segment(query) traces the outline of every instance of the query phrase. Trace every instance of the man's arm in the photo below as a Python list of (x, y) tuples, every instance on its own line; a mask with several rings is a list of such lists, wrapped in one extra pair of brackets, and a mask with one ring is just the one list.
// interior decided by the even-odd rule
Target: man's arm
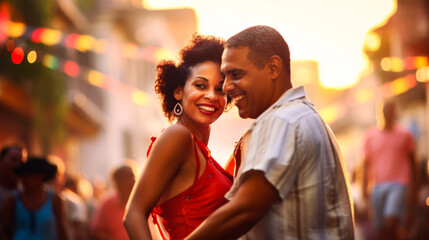
[(241, 236), (250, 230), (259, 220), (263, 218), (273, 204), (279, 201), (280, 199), (277, 189), (264, 177), (264, 172), (256, 170), (252, 170), (245, 173), (241, 184), (232, 200), (217, 210), (212, 214), (192, 233), (185, 239), (189, 240), (202, 239), (206, 240), (215, 239), (235, 239)]

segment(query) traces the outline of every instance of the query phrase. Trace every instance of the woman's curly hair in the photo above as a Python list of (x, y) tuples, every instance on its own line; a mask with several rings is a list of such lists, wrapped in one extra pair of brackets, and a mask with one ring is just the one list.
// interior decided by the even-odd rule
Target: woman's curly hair
[(180, 51), (180, 60), (176, 63), (171, 60), (164, 60), (159, 63), (156, 68), (157, 70), (157, 76), (155, 82), (155, 91), (158, 95), (161, 102), (164, 114), (168, 119), (171, 122), (179, 118), (173, 114), (174, 107), (178, 101), (174, 98), (174, 90), (180, 87), (184, 87), (186, 81), (189, 76), (191, 67), (206, 61), (212, 61), (221, 64), (221, 58), (224, 47), (224, 40), (211, 36), (207, 36), (199, 35), (194, 33), (189, 44)]

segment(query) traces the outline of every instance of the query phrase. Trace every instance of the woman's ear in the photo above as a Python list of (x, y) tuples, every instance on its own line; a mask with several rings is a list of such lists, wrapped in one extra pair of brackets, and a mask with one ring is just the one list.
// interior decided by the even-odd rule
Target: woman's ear
[(174, 96), (177, 101), (183, 100), (182, 99), (183, 88), (181, 87), (177, 87), (174, 91)]
[(277, 79), (282, 71), (283, 65), (282, 59), (278, 56), (276, 55), (272, 55), (274, 56), (271, 56), (268, 62), (268, 65), (270, 73), (272, 79)]

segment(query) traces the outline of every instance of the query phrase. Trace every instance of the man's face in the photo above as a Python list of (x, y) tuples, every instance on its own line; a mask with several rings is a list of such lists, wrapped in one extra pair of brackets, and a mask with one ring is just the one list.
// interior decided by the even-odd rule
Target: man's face
[(223, 51), (221, 70), (225, 75), (225, 79), (223, 87), (223, 91), (233, 99), (232, 103), (238, 107), (240, 117), (245, 118), (256, 118), (271, 106), (274, 92), (274, 83), (271, 77), (268, 63), (261, 69), (257, 68), (247, 57), (249, 51), (248, 47), (240, 47), (238, 48), (227, 48)]
[(4, 157), (1, 163), (1, 168), (2, 174), (6, 174), (4, 175), (10, 180), (16, 181), (16, 176), (13, 170), (20, 165), (23, 161), (23, 153), (21, 149), (17, 148), (12, 148), (14, 149), (9, 150), (5, 156)]

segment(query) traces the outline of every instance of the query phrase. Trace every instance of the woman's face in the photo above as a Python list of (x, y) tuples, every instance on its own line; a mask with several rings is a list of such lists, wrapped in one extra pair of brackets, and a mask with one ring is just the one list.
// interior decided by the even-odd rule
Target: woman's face
[(184, 111), (181, 117), (187, 119), (189, 119), (198, 124), (209, 125), (218, 119), (223, 112), (227, 101), (226, 95), (222, 91), (222, 87), (224, 79), (220, 71), (220, 64), (210, 61), (206, 61), (193, 67), (183, 89), (178, 89), (175, 93), (175, 98), (181, 101)]
[(27, 190), (36, 189), (40, 188), (40, 187), (43, 183), (44, 175), (40, 173), (25, 173), (27, 174), (23, 174), (20, 179), (22, 184), (23, 188)]

